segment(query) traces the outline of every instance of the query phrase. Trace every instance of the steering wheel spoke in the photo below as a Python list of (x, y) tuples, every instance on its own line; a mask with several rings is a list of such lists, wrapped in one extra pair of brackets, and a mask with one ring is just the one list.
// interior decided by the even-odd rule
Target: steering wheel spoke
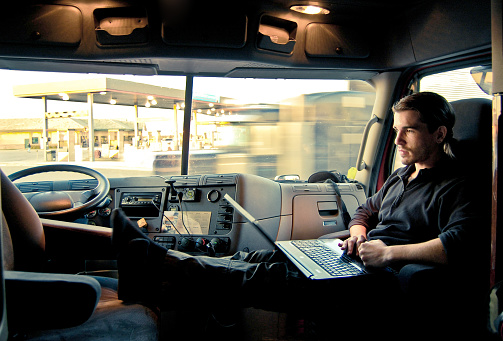
[(91, 199), (89, 198), (91, 198), (96, 195), (95, 191), (93, 190), (89, 190), (81, 193), (76, 203), (78, 203), (81, 205), (85, 203)]

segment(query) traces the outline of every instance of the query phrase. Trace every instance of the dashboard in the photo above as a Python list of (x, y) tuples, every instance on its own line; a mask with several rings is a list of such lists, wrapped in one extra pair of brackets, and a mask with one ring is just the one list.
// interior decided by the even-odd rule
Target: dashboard
[[(241, 251), (272, 248), (270, 240), (310, 239), (319, 237), (325, 234), (347, 230), (342, 215), (342, 203), (336, 194), (336, 187), (331, 183), (280, 182), (254, 175), (238, 173), (162, 177), (158, 176), (109, 179), (111, 187), (108, 198), (104, 206), (87, 214), (74, 222), (83, 224), (110, 227), (109, 216), (112, 210), (120, 207), (130, 220), (137, 222), (140, 227), (151, 239), (167, 248), (193, 253), (205, 253), (211, 255), (223, 255)], [(339, 183), (337, 185), (348, 212), (351, 216), (356, 208), (366, 200), (363, 185), (356, 183)], [(259, 228), (250, 223), (225, 197), (227, 194), (246, 210), (257, 223)], [(27, 183), (18, 183), (20, 191), (40, 190), (41, 184), (31, 188), (26, 188)], [(81, 180), (76, 180), (74, 185), (68, 186), (74, 189), (86, 190)], [(55, 180), (53, 185), (45, 183), (43, 188), (60, 187)], [(92, 188), (92, 180), (85, 185)]]

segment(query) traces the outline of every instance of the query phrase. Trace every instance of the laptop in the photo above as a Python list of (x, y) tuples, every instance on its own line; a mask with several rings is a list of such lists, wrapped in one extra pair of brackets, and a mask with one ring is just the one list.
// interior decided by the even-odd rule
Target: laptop
[(257, 220), (246, 210), (227, 194), (223, 197), (247, 220), (277, 249), (281, 250), (292, 263), (308, 278), (314, 280), (323, 280), (366, 275), (373, 274), (373, 271), (368, 270), (359, 259), (347, 256), (339, 246), (343, 241), (339, 239), (321, 239), (299, 240), (275, 241), (268, 235)]

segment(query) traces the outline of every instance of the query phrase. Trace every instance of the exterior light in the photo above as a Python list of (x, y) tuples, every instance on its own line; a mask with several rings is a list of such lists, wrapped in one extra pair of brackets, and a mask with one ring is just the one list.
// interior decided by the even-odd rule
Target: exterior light
[(60, 96), (62, 100), (67, 101), (69, 100), (69, 95), (65, 93), (60, 93), (59, 96)]
[(116, 100), (112, 98), (110, 101), (111, 106), (112, 105), (114, 105), (118, 102)]
[(330, 13), (330, 10), (317, 6), (308, 5), (310, 6), (296, 5), (290, 7), (291, 10), (295, 11), (300, 13), (313, 15), (320, 14), (326, 15)]
[(145, 107), (149, 108), (151, 105), (149, 101), (148, 100), (145, 104)]
[(151, 102), (151, 104), (155, 106), (156, 104), (157, 106), (157, 101), (154, 99), (152, 99)]
[(151, 101), (155, 98), (151, 95), (150, 95), (146, 98), (150, 101)]
[(98, 93), (101, 95), (105, 95), (108, 93), (106, 91), (102, 91)]

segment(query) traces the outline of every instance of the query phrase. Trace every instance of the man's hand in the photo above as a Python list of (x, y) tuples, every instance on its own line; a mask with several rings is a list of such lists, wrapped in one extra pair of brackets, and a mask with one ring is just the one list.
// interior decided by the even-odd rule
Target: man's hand
[(363, 235), (359, 235), (357, 236), (352, 236), (345, 240), (344, 241), (343, 243), (338, 246), (340, 246), (342, 250), (346, 250), (347, 255), (352, 255), (359, 256), (359, 249), (361, 244), (366, 242), (366, 237)]
[(388, 266), (391, 262), (389, 251), (390, 251), (390, 247), (380, 240), (374, 240), (360, 244), (358, 251), (358, 253), (365, 266), (376, 267), (383, 267)]
[(358, 253), (365, 266), (378, 267), (384, 267), (396, 262), (401, 261), (410, 263), (435, 264), (448, 264), (447, 257), (440, 239), (436, 238), (426, 242), (411, 244), (388, 246), (380, 240), (374, 240), (360, 244)]

